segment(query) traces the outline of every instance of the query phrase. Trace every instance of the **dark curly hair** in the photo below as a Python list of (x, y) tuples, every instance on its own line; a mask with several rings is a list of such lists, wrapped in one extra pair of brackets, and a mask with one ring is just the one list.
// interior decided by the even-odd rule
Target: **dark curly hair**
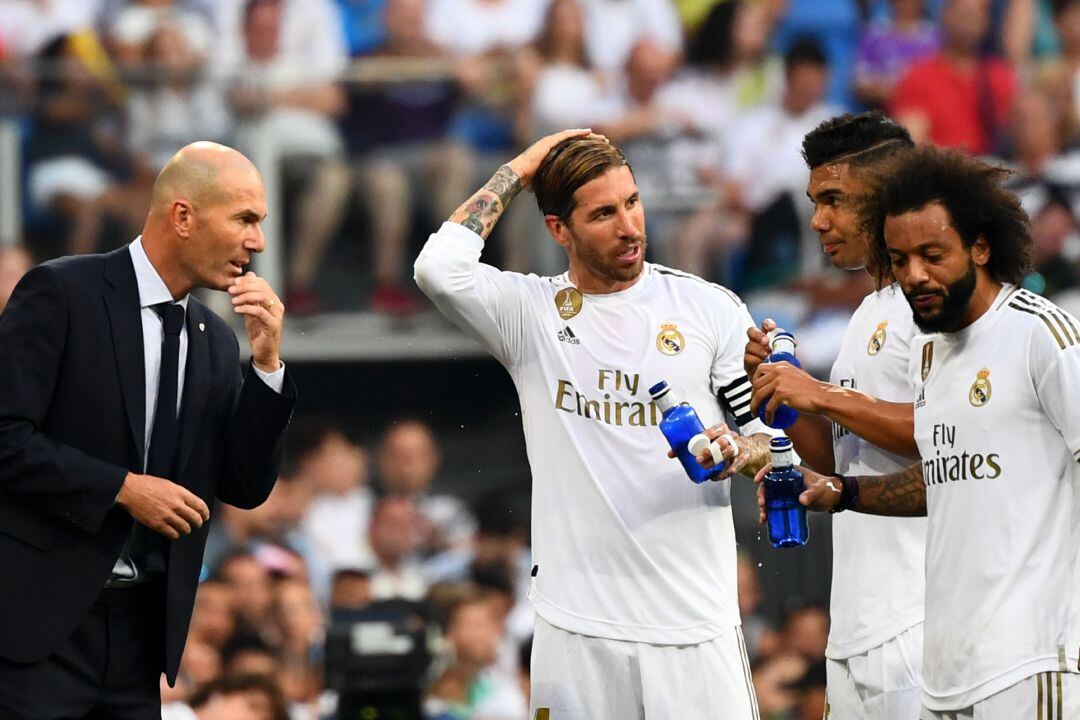
[(826, 120), (805, 136), (802, 145), (802, 155), (809, 169), (813, 170), (821, 165), (840, 161), (861, 167), (878, 162), (900, 151), (914, 147), (913, 141), (905, 128), (879, 111), (871, 111), (857, 114), (846, 114)]
[(1012, 171), (953, 151), (929, 147), (922, 147), (896, 156), (883, 167), (862, 207), (863, 229), (870, 241), (870, 250), (879, 274), (891, 274), (891, 259), (886, 248), (884, 230), (886, 218), (921, 209), (932, 203), (940, 203), (948, 213), (952, 225), (959, 235), (965, 248), (973, 246), (981, 236), (990, 247), (990, 257), (985, 269), (995, 281), (1019, 284), (1030, 270), (1032, 249), (1028, 218), (1017, 196), (1002, 186)]

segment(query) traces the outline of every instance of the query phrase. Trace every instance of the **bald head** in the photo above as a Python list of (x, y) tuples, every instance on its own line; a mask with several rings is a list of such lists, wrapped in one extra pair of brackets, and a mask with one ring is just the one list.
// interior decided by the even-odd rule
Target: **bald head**
[(184, 199), (196, 206), (220, 202), (227, 198), (231, 183), (240, 175), (258, 175), (257, 169), (244, 155), (232, 148), (214, 142), (200, 141), (185, 146), (172, 157), (158, 175), (152, 190), (151, 214), (167, 213), (174, 201)]

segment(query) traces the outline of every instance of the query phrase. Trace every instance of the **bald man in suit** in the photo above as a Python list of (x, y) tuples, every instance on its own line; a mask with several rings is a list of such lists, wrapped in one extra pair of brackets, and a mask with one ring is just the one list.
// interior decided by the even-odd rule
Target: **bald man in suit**
[[(248, 509), (264, 502), (276, 479), (296, 392), (279, 356), (284, 307), (270, 285), (243, 267), (266, 246), (260, 225), (267, 212), (263, 184), (255, 166), (236, 150), (212, 143), (194, 143), (175, 155), (157, 177), (143, 234), (116, 252), (57, 259), (34, 268), (21, 279), (0, 319), (0, 588), (0, 716), (6, 720), (103, 719), (160, 720), (160, 673), (174, 683), (187, 633), (214, 499)], [(252, 359), (242, 372), (237, 339), (226, 323), (190, 294), (196, 287), (227, 291), (244, 322)]]

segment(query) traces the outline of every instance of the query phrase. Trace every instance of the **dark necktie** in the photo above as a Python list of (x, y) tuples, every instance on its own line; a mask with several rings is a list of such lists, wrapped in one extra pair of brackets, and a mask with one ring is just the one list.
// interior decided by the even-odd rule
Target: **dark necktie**
[[(179, 437), (177, 411), (180, 335), (184, 322), (185, 311), (183, 306), (175, 303), (161, 303), (151, 307), (163, 320), (163, 337), (158, 392), (145, 473), (150, 475), (173, 480), (174, 464)], [(163, 573), (165, 569), (166, 549), (166, 538), (136, 522), (130, 540), (128, 556), (138, 569), (140, 575), (145, 572)]]

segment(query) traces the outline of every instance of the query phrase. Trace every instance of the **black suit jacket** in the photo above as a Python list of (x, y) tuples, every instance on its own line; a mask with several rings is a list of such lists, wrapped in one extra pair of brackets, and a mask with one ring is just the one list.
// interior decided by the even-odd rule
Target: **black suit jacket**
[[(34, 268), (19, 283), (0, 319), (0, 656), (19, 663), (37, 662), (56, 650), (80, 625), (109, 577), (134, 521), (113, 503), (128, 471), (142, 472), (145, 428), (145, 371), (139, 296), (130, 251), (125, 247), (111, 253), (59, 259)], [(192, 296), (187, 311), (188, 352), (180, 422), (180, 439), (174, 480), (211, 504), (214, 498), (245, 509), (259, 505), (269, 495), (277, 475), (296, 391), (286, 373), (284, 391), (280, 396), (250, 372), (246, 382), (240, 373), (238, 340), (227, 324)], [(163, 668), (173, 683), (187, 635), (209, 523), (168, 545)]]

